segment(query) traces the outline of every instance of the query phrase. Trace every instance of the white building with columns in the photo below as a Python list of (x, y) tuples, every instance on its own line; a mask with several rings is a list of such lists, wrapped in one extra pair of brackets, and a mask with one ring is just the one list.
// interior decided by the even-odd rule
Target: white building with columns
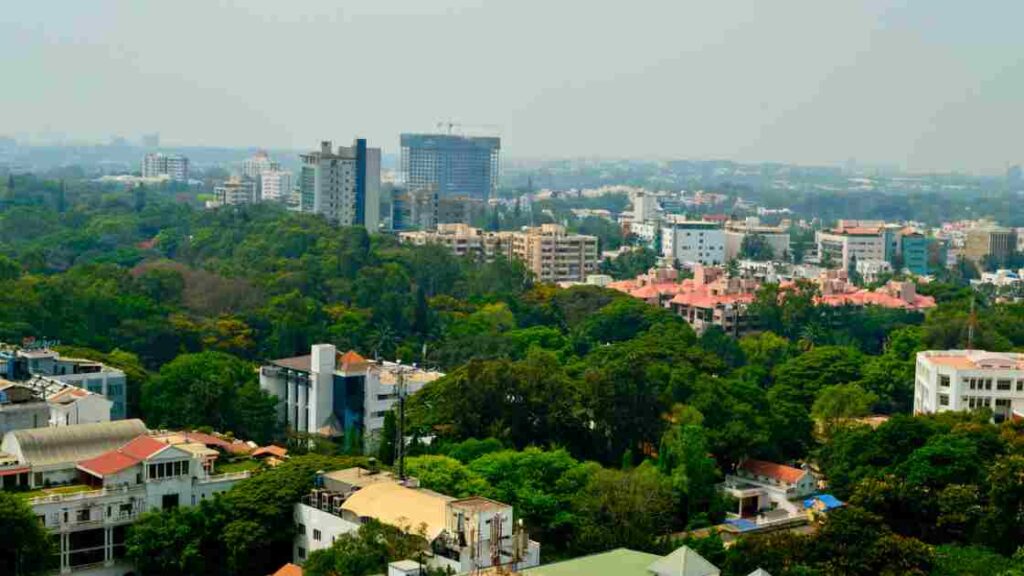
[(313, 345), (309, 355), (274, 360), (260, 369), (260, 387), (278, 398), (278, 416), (292, 431), (331, 437), (359, 437), (367, 449), (375, 448), (384, 425), (384, 417), (399, 401), (399, 381), (403, 379), (407, 394), (413, 394), (429, 382), (442, 377), (444, 373), (386, 361), (371, 361), (352, 351), (341, 354), (330, 344)]

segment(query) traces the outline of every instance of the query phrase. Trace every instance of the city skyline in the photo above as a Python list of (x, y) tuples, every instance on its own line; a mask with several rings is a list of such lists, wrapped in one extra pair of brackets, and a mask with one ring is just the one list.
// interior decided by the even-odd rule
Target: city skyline
[[(169, 6), (106, 2), (86, 6), (68, 2), (18, 4), (0, 16), (0, 45), (9, 83), (0, 100), (5, 134), (29, 141), (62, 134), (71, 140), (107, 141), (110, 136), (159, 132), (165, 144), (302, 149), (312, 140), (358, 134), (395, 154), (399, 133), (433, 131), (436, 122), (449, 119), (501, 135), (508, 158), (681, 158), (836, 165), (854, 157), (859, 163), (897, 165), (908, 171), (998, 173), (1021, 161), (1014, 139), (1021, 127), (1021, 42), (1013, 29), (1024, 7), (998, 1), (999, 12), (955, 4), (908, 5), (880, 1), (863, 3), (710, 4), (657, 3), (627, 14), (617, 2), (483, 4), (478, 2), (315, 3), (298, 6), (251, 1), (217, 6), (189, 2)], [(311, 74), (323, 58), (338, 65), (337, 75)], [(283, 74), (282, 83), (259, 82), (261, 73)], [(321, 110), (338, 106), (327, 122)]]

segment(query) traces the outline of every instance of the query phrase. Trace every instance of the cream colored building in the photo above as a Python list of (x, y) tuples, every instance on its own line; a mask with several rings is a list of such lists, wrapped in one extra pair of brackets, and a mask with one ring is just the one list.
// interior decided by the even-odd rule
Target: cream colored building
[(399, 236), (401, 242), (416, 245), (439, 244), (446, 246), (456, 256), (476, 256), (488, 261), (501, 257), (518, 259), (541, 282), (583, 282), (587, 276), (597, 272), (599, 263), (598, 242), (595, 236), (567, 233), (564, 227), (556, 224), (547, 224), (514, 232), (487, 232), (462, 224), (439, 224), (436, 231), (402, 232)]
[(416, 245), (440, 244), (446, 247), (456, 256), (470, 256), (479, 257), (487, 261), (491, 261), (498, 256), (506, 258), (510, 257), (510, 233), (501, 233), (487, 232), (462, 223), (451, 223), (447, 224), (438, 224), (436, 230), (425, 230), (399, 233), (400, 242)]
[(583, 281), (587, 275), (597, 272), (599, 263), (598, 242), (595, 236), (566, 233), (565, 227), (555, 224), (544, 224), (538, 227), (529, 228), (511, 234), (511, 255), (521, 261), (539, 282)]

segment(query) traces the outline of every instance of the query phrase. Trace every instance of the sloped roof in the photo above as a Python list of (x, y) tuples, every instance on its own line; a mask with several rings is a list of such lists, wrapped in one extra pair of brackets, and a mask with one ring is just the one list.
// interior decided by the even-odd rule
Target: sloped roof
[(610, 551), (530, 568), (522, 571), (523, 576), (650, 576), (647, 568), (651, 563), (659, 559), (658, 555), (622, 548)]
[(91, 393), (83, 389), (72, 386), (69, 386), (58, 392), (53, 394), (46, 399), (50, 402), (60, 404), (69, 404), (74, 402), (81, 398), (88, 396)]
[(748, 575), (749, 576), (770, 576), (772, 575), (765, 570), (760, 568), (758, 568), (758, 569)]
[(720, 576), (720, 570), (696, 552), (687, 546), (682, 546), (666, 556), (654, 562), (648, 567), (649, 571), (659, 576)]
[(271, 363), (278, 366), (289, 369), (298, 371), (307, 372), (307, 373), (311, 371), (311, 355), (299, 356), (272, 360)]
[(287, 563), (275, 572), (272, 576), (303, 576), (303, 571), (301, 567), (297, 565), (291, 563)]
[(287, 456), (288, 450), (282, 447), (274, 445), (270, 445), (258, 448), (251, 453), (252, 458), (258, 457), (266, 455), (269, 456), (274, 456), (279, 458), (283, 458)]
[(427, 541), (433, 541), (446, 528), (447, 504), (451, 499), (435, 493), (413, 489), (394, 483), (380, 483), (367, 486), (355, 492), (343, 503), (342, 508), (360, 517), (368, 517), (376, 519), (381, 522), (417, 533), (424, 526)]
[(369, 364), (368, 360), (353, 350), (350, 350), (339, 356), (338, 360), (338, 364), (342, 370), (346, 372), (360, 370), (364, 369)]
[(141, 435), (133, 439), (118, 449), (119, 451), (138, 460), (145, 460), (170, 445), (145, 435)]
[(100, 455), (96, 457), (78, 463), (78, 467), (91, 473), (98, 476), (104, 476), (117, 473), (140, 463), (140, 460), (122, 452), (117, 450), (113, 450)]
[(776, 463), (753, 459), (746, 459), (738, 468), (751, 474), (775, 479), (779, 481), (794, 484), (800, 480), (808, 472), (802, 469)]
[(145, 425), (140, 419), (117, 421), (20, 430), (9, 433), (20, 448), (22, 460), (35, 466), (43, 466), (62, 463), (74, 463), (94, 457), (111, 450), (118, 448), (132, 439), (147, 432)]

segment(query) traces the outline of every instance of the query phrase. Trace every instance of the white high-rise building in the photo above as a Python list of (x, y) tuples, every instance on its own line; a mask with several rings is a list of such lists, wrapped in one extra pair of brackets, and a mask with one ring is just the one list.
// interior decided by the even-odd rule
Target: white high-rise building
[(1024, 354), (988, 352), (977, 350), (920, 351), (916, 357), (914, 410), (916, 414), (989, 408), (997, 419), (1015, 418), (1024, 419)]
[(637, 191), (633, 197), (633, 222), (643, 222), (657, 219), (658, 215), (657, 213), (660, 207), (656, 197), (652, 193), (643, 191)]
[(300, 207), (302, 211), (324, 215), (329, 221), (342, 226), (362, 225), (371, 231), (377, 230), (379, 222), (380, 182), (380, 168), (381, 156), (380, 149), (367, 147), (365, 139), (356, 139), (351, 147), (338, 147), (337, 152), (332, 152), (331, 141), (321, 142), (321, 150), (302, 155), (302, 169), (299, 177)]
[(256, 182), (249, 180), (245, 180), (233, 178), (214, 188), (214, 191), (218, 205), (224, 206), (253, 204), (257, 202)]
[(155, 178), (166, 177), (172, 181), (185, 182), (189, 181), (189, 162), (188, 158), (180, 155), (167, 155), (160, 153), (152, 153), (146, 155), (142, 161), (141, 172), (143, 178)]
[(293, 182), (292, 173), (288, 171), (276, 170), (263, 171), (260, 176), (261, 188), (261, 200), (266, 201), (275, 201), (282, 202), (287, 200), (290, 196), (293, 190)]
[(276, 170), (280, 170), (280, 164), (270, 159), (266, 151), (260, 150), (253, 156), (244, 160), (242, 164), (242, 176), (254, 180), (258, 180), (263, 172)]
[(661, 226), (662, 256), (673, 261), (691, 265), (697, 263), (705, 265), (720, 265), (725, 263), (725, 240), (724, 231), (719, 224), (713, 222), (699, 221), (690, 221), (680, 218), (669, 217)]

